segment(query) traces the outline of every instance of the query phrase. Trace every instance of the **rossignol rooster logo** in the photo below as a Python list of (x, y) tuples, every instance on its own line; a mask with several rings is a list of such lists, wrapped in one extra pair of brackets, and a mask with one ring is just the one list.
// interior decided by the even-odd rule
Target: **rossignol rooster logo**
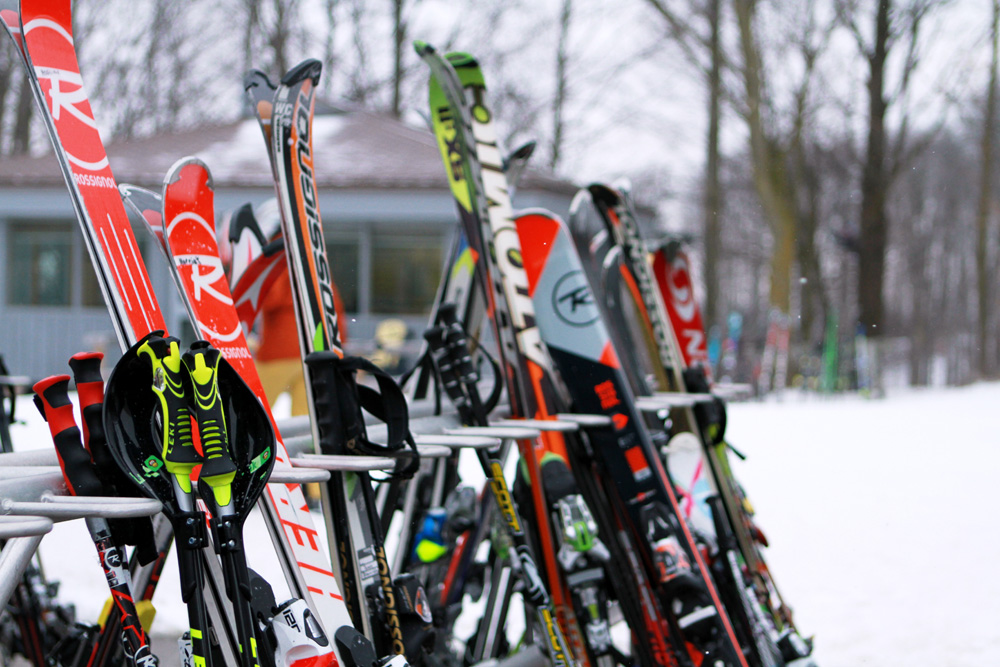
[(561, 320), (574, 327), (584, 327), (591, 324), (599, 318), (599, 312), (594, 301), (589, 285), (582, 271), (576, 270), (570, 272), (559, 278), (553, 291), (552, 300), (554, 310)]

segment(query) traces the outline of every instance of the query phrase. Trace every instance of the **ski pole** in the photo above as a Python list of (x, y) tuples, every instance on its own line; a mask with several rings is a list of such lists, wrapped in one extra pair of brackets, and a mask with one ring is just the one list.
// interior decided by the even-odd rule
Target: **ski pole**
[(187, 604), (193, 659), (207, 667), (212, 666), (211, 651), (208, 643), (209, 621), (202, 590), (204, 583), (204, 573), (198, 551), (207, 545), (204, 514), (197, 507), (191, 479), (192, 471), (202, 461), (193, 443), (190, 409), (188, 405), (190, 389), (186, 371), (182, 368), (178, 338), (151, 337), (137, 349), (137, 355), (148, 360), (152, 374), (152, 390), (159, 399), (162, 417), (162, 434), (161, 453), (165, 468), (170, 476), (177, 508), (170, 516), (178, 546), (178, 563), (180, 574), (182, 600)]
[[(99, 352), (83, 352), (72, 355), (69, 362), (77, 392), (84, 448), (90, 453), (98, 477), (107, 489), (121, 490), (116, 482), (123, 476), (107, 448), (103, 430), (102, 418), (104, 387), (101, 369), (103, 354)], [(95, 667), (108, 664), (113, 658), (113, 650), (121, 635), (120, 616), (110, 613), (114, 603), (110, 598), (101, 616), (100, 631), (85, 667)], [(156, 548), (149, 521), (118, 520), (108, 520), (113, 536), (119, 537), (125, 532), (138, 543), (133, 560), (136, 569), (139, 561), (148, 562), (150, 555), (146, 550)], [(156, 614), (150, 600), (145, 598), (133, 576), (132, 581), (133, 597), (140, 620), (147, 628)], [(142, 539), (134, 539), (140, 531)], [(130, 572), (136, 572), (130, 563)]]
[(181, 357), (191, 382), (191, 403), (201, 442), (204, 460), (199, 478), (200, 492), (212, 514), (211, 522), (216, 550), (223, 562), (227, 592), (233, 606), (235, 624), (240, 646), (240, 662), (243, 667), (258, 667), (259, 661), (251, 607), (251, 590), (243, 546), (242, 527), (245, 517), (238, 512), (233, 491), (233, 482), (237, 474), (237, 467), (229, 450), (230, 445), (223, 406), (218, 384), (218, 372), (221, 353), (206, 342), (198, 341)]
[[(104, 484), (100, 480), (90, 455), (81, 444), (80, 430), (76, 423), (67, 389), (70, 378), (67, 374), (47, 378), (35, 384), (36, 405), (48, 424), (67, 486), (72, 495), (91, 496), (106, 495)], [(129, 665), (133, 667), (156, 667), (157, 661), (150, 649), (146, 635), (141, 625), (132, 595), (130, 577), (122, 549), (114, 542), (107, 519), (101, 517), (87, 517), (85, 521), (97, 551), (111, 594), (119, 613), (122, 640)]]

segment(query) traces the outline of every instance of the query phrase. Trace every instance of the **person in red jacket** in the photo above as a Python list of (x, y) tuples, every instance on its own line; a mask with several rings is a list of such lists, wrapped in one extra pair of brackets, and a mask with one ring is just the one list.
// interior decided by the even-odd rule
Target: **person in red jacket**
[(304, 381), (301, 352), (298, 337), (295, 311), (288, 272), (283, 272), (263, 299), (260, 311), (261, 324), (259, 345), (256, 354), (256, 366), (269, 403), (273, 406), (279, 395), (287, 391), (291, 396), (293, 416), (309, 414)]
[[(289, 392), (292, 403), (292, 415), (308, 415), (308, 407), (303, 370), (303, 364), (298, 336), (295, 311), (288, 272), (284, 272), (276, 281), (262, 300), (260, 315), (261, 320), (260, 341), (256, 354), (256, 364), (268, 401), (272, 405), (282, 393)], [(343, 304), (337, 289), (333, 286), (334, 300), (342, 342), (346, 342), (347, 334)]]

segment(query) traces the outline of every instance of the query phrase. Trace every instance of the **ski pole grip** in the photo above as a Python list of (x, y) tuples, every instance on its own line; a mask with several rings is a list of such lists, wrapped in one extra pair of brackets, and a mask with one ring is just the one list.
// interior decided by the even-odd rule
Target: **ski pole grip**
[(346, 404), (342, 406), (338, 391), (350, 388), (341, 386), (340, 370), (338, 366), (339, 358), (334, 352), (326, 351), (312, 352), (304, 358), (309, 371), (308, 376), (313, 397), (314, 415), (319, 435), (320, 452), (326, 454), (343, 454), (348, 447), (350, 438), (344, 426), (344, 419), (349, 419), (351, 415), (342, 415), (341, 411), (349, 408)]
[(464, 422), (465, 412), (469, 406), (469, 402), (463, 390), (455, 367), (451, 359), (446, 339), (447, 329), (442, 326), (435, 326), (427, 329), (424, 334), (430, 353), (432, 362), (436, 367), (446, 393), (462, 415)]
[(99, 352), (86, 352), (73, 355), (69, 361), (77, 391), (81, 422), (80, 426), (83, 436), (83, 443), (96, 467), (97, 473), (105, 487), (105, 491), (129, 489), (131, 484), (125, 483), (126, 477), (117, 465), (106, 443), (103, 421), (104, 381), (101, 372), (103, 354)]
[(232, 502), (232, 484), (237, 468), (230, 454), (224, 407), (218, 384), (218, 369), (222, 354), (205, 341), (196, 341), (182, 357), (191, 382), (191, 403), (199, 429), (204, 461), (199, 478), (212, 488), (215, 500), (219, 507), (228, 507)]
[(455, 304), (447, 303), (440, 307), (438, 313), (438, 319), (442, 326), (446, 327), (445, 339), (450, 350), (451, 361), (456, 367), (459, 378), (466, 384), (473, 384), (479, 381), (479, 375), (472, 361), (469, 349), (467, 337), (463, 328), (457, 317), (457, 310)]
[[(101, 448), (105, 441), (103, 428), (102, 409), (104, 394), (104, 385), (101, 369), (103, 354), (98, 352), (78, 353), (72, 356), (69, 361), (78, 395), (84, 446), (93, 457), (98, 453), (94, 451), (96, 440), (97, 449)], [(95, 462), (101, 465), (95, 457)]]
[(193, 443), (191, 422), (187, 396), (186, 371), (182, 368), (178, 338), (153, 336), (137, 349), (137, 355), (150, 361), (152, 375), (152, 390), (159, 399), (163, 420), (161, 454), (167, 471), (175, 476), (185, 493), (191, 493), (191, 472), (201, 461)]
[(81, 445), (80, 432), (73, 415), (73, 406), (68, 395), (68, 385), (70, 378), (67, 374), (44, 379), (35, 384), (36, 404), (48, 424), (67, 486), (72, 495), (85, 496), (102, 496), (104, 488), (97, 476), (89, 454)]

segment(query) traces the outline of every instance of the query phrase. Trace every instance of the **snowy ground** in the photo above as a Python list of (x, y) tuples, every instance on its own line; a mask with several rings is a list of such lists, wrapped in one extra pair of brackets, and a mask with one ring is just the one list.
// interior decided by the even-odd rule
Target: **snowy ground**
[(732, 405), (728, 438), (750, 458), (737, 470), (756, 507), (760, 524), (771, 540), (768, 559), (785, 596), (795, 608), (799, 627), (816, 635), (816, 657), (821, 667), (868, 665), (1000, 665), (1000, 571), (997, 567), (998, 538), (996, 513), (991, 510), (1000, 455), (994, 411), (1000, 410), (1000, 384), (983, 384), (964, 389), (900, 392), (878, 401), (848, 398), (802, 400), (790, 397), (782, 403)]
[[(781, 590), (795, 610), (799, 628), (816, 636), (816, 657), (821, 667), (872, 665), (1000, 665), (1000, 569), (996, 566), (1000, 540), (995, 513), (990, 511), (1000, 454), (994, 410), (1000, 410), (1000, 384), (984, 384), (962, 389), (896, 392), (884, 400), (870, 401), (854, 397), (823, 398), (790, 396), (781, 402), (737, 404), (730, 407), (729, 439), (750, 458), (735, 466), (756, 507), (759, 522), (771, 541), (768, 558)], [(106, 597), (100, 569), (81, 522), (60, 525), (43, 541), (42, 553), (48, 575), (63, 581), (62, 596), (77, 603), (82, 618), (93, 618)], [(187, 622), (176, 584), (176, 570), (172, 558), (157, 597), (156, 634), (178, 634)], [(15, 428), (15, 444), (24, 449), (45, 443), (46, 428), (34, 419), (34, 410), (26, 403), (19, 414), (32, 422)], [(281, 580), (272, 563), (258, 563), (271, 581)]]

